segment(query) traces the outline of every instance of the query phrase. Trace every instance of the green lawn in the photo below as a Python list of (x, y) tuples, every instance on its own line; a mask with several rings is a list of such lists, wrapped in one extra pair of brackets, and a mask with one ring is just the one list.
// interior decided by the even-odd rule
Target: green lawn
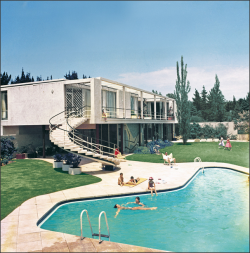
[(60, 169), (53, 169), (52, 164), (41, 160), (26, 160), (18, 160), (8, 165), (1, 167), (1, 220), (19, 206), (25, 201), (31, 198), (36, 196), (50, 193), (75, 187), (96, 183), (101, 181), (100, 178), (82, 173), (82, 174), (73, 176), (68, 174), (68, 172), (64, 172)]
[[(199, 142), (195, 143), (195, 142), (190, 143), (188, 142), (185, 146), (181, 143), (174, 143), (174, 145), (160, 150), (161, 154), (162, 153), (168, 152), (168, 154), (173, 153), (173, 157), (175, 157), (177, 163), (193, 162), (196, 157), (200, 157), (203, 162), (223, 162), (237, 165), (249, 168), (249, 142), (231, 142), (232, 147), (232, 151), (225, 150), (221, 148), (220, 150), (218, 147), (218, 142)], [(126, 157), (127, 160), (148, 162), (159, 163), (163, 163), (162, 155), (150, 154), (134, 154)]]

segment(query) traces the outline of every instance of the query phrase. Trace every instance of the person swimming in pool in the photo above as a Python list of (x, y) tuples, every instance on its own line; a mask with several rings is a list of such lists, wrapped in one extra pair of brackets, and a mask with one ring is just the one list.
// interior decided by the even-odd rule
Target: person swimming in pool
[(124, 207), (118, 204), (117, 204), (113, 207), (118, 209), (116, 213), (115, 218), (116, 218), (120, 211), (121, 210), (154, 210), (158, 208), (156, 207), (152, 207), (148, 208), (139, 206), (137, 207)]
[(129, 202), (126, 204), (134, 203), (139, 205), (146, 206), (144, 204), (140, 202), (140, 197), (136, 197), (135, 200), (135, 202)]

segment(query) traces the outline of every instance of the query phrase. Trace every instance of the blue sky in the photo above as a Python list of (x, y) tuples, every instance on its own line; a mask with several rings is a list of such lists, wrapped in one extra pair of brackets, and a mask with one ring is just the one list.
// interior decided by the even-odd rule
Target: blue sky
[(180, 61), (182, 54), (188, 71), (188, 77), (191, 87), (190, 100), (196, 88), (200, 93), (204, 84), (207, 92), (213, 87), (216, 73), (219, 77), (222, 92), (227, 100), (232, 100), (233, 94), (237, 99), (245, 97), (249, 89), (249, 1), (243, 1), (109, 1), (1, 1), (1, 72), (6, 71), (14, 77), (21, 74), (22, 67), (35, 78), (41, 75), (45, 80), (47, 76), (53, 75), (53, 79), (63, 78), (66, 72), (75, 70), (80, 78), (84, 74), (93, 77), (103, 77), (148, 90), (156, 89), (164, 94), (174, 91), (176, 76), (176, 62)]

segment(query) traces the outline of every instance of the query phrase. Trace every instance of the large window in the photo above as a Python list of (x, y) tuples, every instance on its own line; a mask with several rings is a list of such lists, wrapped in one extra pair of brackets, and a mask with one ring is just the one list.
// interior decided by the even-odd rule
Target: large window
[(132, 119), (133, 117), (137, 118), (138, 116), (138, 98), (134, 96), (131, 96), (131, 115)]
[(106, 114), (108, 118), (116, 118), (116, 92), (104, 90), (102, 90), (102, 109)]
[(3, 120), (7, 120), (8, 118), (8, 110), (7, 95), (7, 91), (2, 91), (1, 94), (1, 119)]

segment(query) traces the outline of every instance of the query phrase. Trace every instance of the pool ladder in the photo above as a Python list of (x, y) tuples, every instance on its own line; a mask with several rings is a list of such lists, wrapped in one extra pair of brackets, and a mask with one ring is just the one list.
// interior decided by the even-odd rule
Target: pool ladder
[(203, 167), (201, 163), (202, 161), (200, 157), (196, 157), (194, 160), (194, 162), (199, 162), (200, 168), (202, 169), (202, 173), (204, 173), (204, 165)]
[[(110, 240), (110, 235), (108, 223), (107, 218), (105, 211), (102, 211), (99, 215), (99, 234), (95, 233), (94, 234), (92, 228), (88, 213), (88, 212), (86, 209), (82, 211), (80, 215), (81, 231), (81, 240), (83, 240), (82, 231), (82, 216), (84, 212), (86, 212), (89, 224), (91, 230), (92, 238), (94, 237), (92, 236), (99, 236), (99, 243), (101, 243), (102, 242), (101, 237), (109, 238), (109, 242)], [(107, 228), (108, 232), (108, 235), (101, 234), (101, 217), (104, 212), (106, 223)]]

